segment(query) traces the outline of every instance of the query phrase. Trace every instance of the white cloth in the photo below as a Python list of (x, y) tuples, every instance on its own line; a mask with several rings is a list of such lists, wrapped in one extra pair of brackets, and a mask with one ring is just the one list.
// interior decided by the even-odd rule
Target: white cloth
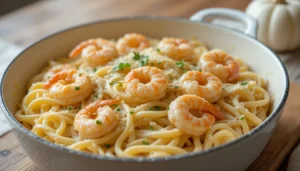
[[(14, 45), (8, 43), (2, 40), (0, 40), (0, 78), (2, 78), (4, 72), (7, 66), (21, 50), (22, 49)], [(10, 130), (11, 130), (11, 127), (3, 114), (1, 110), (0, 113), (0, 136), (4, 135), (4, 134)]]

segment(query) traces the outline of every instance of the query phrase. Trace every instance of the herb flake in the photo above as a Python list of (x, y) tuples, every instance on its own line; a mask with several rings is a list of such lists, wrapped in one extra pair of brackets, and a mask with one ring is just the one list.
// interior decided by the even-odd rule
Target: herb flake
[(80, 87), (79, 86), (75, 86), (75, 90), (80, 90)]
[(100, 120), (96, 120), (96, 124), (99, 125), (103, 124), (102, 123)]
[(133, 52), (134, 54), (133, 59), (137, 61), (141, 59), (141, 55), (137, 52)]
[(144, 66), (148, 64), (148, 61), (149, 59), (150, 58), (146, 57), (142, 59), (139, 64), (140, 66)]
[(130, 68), (131, 66), (131, 64), (127, 63), (119, 63), (118, 65), (114, 67), (112, 71), (120, 71), (121, 70), (122, 71), (127, 68)]
[(248, 82), (246, 81), (244, 81), (240, 83), (243, 87), (244, 86), (248, 84)]
[(150, 145), (150, 143), (144, 140), (141, 142), (145, 145)]
[(111, 145), (109, 144), (104, 144), (105, 148), (107, 149), (111, 147)]
[(152, 125), (151, 127), (150, 125), (149, 130), (153, 131), (154, 129)]
[(177, 67), (182, 68), (184, 67), (184, 62), (182, 61), (177, 61), (176, 64)]

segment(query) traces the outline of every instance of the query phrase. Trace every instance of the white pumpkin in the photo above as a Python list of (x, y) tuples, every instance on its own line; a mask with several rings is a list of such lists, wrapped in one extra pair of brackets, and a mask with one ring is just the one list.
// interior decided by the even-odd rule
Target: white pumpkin
[(300, 0), (257, 0), (250, 3), (246, 10), (247, 14), (257, 19), (258, 23), (258, 31), (257, 36), (259, 40), (271, 48), (276, 51), (283, 51), (292, 50), (300, 46)]

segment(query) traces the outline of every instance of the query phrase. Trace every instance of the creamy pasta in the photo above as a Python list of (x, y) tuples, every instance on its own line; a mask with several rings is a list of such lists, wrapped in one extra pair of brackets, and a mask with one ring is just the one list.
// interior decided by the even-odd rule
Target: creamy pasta
[(178, 38), (164, 38), (160, 40), (152, 39), (136, 33), (130, 33), (117, 40), (91, 39), (83, 42), (74, 48), (68, 57), (53, 61), (39, 74), (30, 81), (28, 91), (21, 104), (20, 109), (15, 116), (24, 126), (35, 134), (53, 143), (84, 152), (115, 157), (162, 157), (206, 150), (237, 139), (262, 123), (268, 115), (270, 100), (264, 79), (249, 69), (241, 59), (232, 57), (225, 52), (217, 49), (209, 50), (198, 40), (186, 40)]

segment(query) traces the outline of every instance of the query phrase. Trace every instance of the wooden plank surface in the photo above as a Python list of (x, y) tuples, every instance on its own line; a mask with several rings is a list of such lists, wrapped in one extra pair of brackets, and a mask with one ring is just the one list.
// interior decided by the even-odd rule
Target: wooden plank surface
[[(0, 17), (0, 38), (15, 44), (21, 47), (25, 47), (39, 39), (59, 30), (71, 27), (75, 25), (81, 24), (98, 20), (124, 16), (141, 15), (175, 16), (184, 17), (189, 17), (198, 10), (211, 7), (225, 7), (244, 10), (251, 0), (158, 0), (141, 1), (137, 0), (87, 0), (83, 1), (75, 0), (53, 0), (51, 1), (42, 1), (25, 7), (19, 10)], [(283, 136), (292, 135), (293, 131), (299, 129), (299, 122), (294, 115), (300, 109), (296, 94), (300, 92), (300, 85), (293, 84), (291, 88), (291, 95), (283, 116), (280, 121), (272, 139), (262, 154), (248, 170), (262, 170), (261, 168), (268, 170), (276, 170), (284, 158), (299, 139), (299, 137), (294, 135), (291, 141)], [(10, 132), (0, 138), (0, 170), (38, 170), (26, 155), (20, 146), (13, 134)], [(295, 73), (300, 73), (300, 70), (297, 70), (299, 62), (295, 56), (300, 57), (300, 49), (292, 55), (282, 55), (282, 59), (288, 63), (289, 60), (288, 69), (292, 71), (291, 75), (293, 79), (297, 79), (300, 75)], [(285, 166), (281, 166), (281, 170), (285, 170)], [(287, 123), (292, 126), (286, 127)]]
[(225, 7), (243, 10), (245, 9), (251, 0), (169, 0), (89, 0), (80, 1), (78, 0), (54, 0), (52, 1), (41, 1), (23, 8), (13, 13), (8, 14), (0, 18), (0, 36), (6, 40), (19, 46), (24, 47), (43, 37), (56, 31), (76, 25), (93, 21), (117, 17), (137, 15), (148, 15), (171, 16), (189, 17), (199, 10), (211, 7)]
[[(286, 157), (299, 140), (300, 136), (299, 132), (300, 126), (300, 119), (298, 116), (300, 109), (300, 101), (297, 100), (300, 93), (300, 84), (295, 84), (291, 84), (290, 95), (284, 111), (278, 122), (277, 126), (269, 142), (266, 147), (261, 154), (255, 161), (248, 169), (247, 171), (266, 171), (264, 170), (272, 171), (276, 171), (279, 167), (282, 162)], [(27, 156), (21, 147), (19, 143), (11, 132), (3, 136), (0, 140), (0, 170), (5, 170), (10, 171), (16, 170), (33, 171), (38, 170)], [(285, 170), (287, 165), (281, 166), (281, 170)], [(288, 124), (290, 126), (285, 126)]]

